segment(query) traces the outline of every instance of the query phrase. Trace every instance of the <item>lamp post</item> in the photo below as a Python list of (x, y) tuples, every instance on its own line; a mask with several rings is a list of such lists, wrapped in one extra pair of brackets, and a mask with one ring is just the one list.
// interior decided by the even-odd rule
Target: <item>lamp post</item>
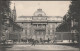
[(74, 28), (73, 30), (74, 22), (74, 18), (73, 20), (71, 16), (71, 28), (72, 40), (73, 44), (74, 42)]

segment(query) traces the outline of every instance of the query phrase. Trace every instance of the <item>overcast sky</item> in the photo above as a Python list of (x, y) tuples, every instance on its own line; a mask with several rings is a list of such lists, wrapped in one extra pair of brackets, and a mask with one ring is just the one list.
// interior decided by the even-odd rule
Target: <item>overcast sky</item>
[(45, 12), (47, 16), (64, 16), (67, 12), (69, 8), (70, 2), (71, 1), (11, 1), (11, 9), (15, 8), (14, 7), (14, 2), (15, 4), (15, 5), (17, 13), (17, 17), (22, 16), (22, 15), (25, 16), (33, 16), (33, 13), (39, 8), (40, 8)]

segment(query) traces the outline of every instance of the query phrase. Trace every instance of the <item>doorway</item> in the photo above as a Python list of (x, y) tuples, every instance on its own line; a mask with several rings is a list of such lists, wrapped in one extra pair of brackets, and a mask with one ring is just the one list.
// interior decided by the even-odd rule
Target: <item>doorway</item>
[(46, 31), (44, 30), (35, 30), (35, 34), (36, 40), (40, 40), (40, 38), (44, 40), (45, 38)]

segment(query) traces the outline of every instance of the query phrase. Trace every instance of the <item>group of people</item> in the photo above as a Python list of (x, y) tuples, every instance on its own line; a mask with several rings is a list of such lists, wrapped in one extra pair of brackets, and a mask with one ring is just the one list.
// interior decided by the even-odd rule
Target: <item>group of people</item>
[(41, 37), (40, 40), (36, 40), (31, 38), (29, 39), (24, 40), (22, 39), (23, 42), (27, 42), (35, 46), (36, 44), (40, 43), (44, 44), (45, 42), (49, 43), (51, 40), (48, 38), (47, 40), (43, 40)]
[(34, 40), (32, 41), (32, 45), (34, 45), (35, 47), (36, 44), (41, 42), (43, 45), (46, 41), (48, 44), (51, 40), (49, 38), (46, 40), (42, 40), (42, 38), (39, 39), (41, 40)]
[(36, 45), (36, 41), (33, 41), (32, 43), (32, 47), (34, 45), (35, 46)]

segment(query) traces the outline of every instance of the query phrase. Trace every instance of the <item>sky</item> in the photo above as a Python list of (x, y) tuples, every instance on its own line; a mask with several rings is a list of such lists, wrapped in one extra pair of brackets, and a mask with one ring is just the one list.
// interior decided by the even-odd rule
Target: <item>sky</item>
[(16, 9), (17, 17), (22, 16), (33, 16), (34, 12), (38, 10), (37, 9), (41, 8), (46, 14), (48, 16), (59, 16), (63, 17), (68, 11), (69, 9), (70, 1), (11, 1), (11, 7), (10, 5), (12, 11), (14, 7), (14, 2), (15, 4)]

